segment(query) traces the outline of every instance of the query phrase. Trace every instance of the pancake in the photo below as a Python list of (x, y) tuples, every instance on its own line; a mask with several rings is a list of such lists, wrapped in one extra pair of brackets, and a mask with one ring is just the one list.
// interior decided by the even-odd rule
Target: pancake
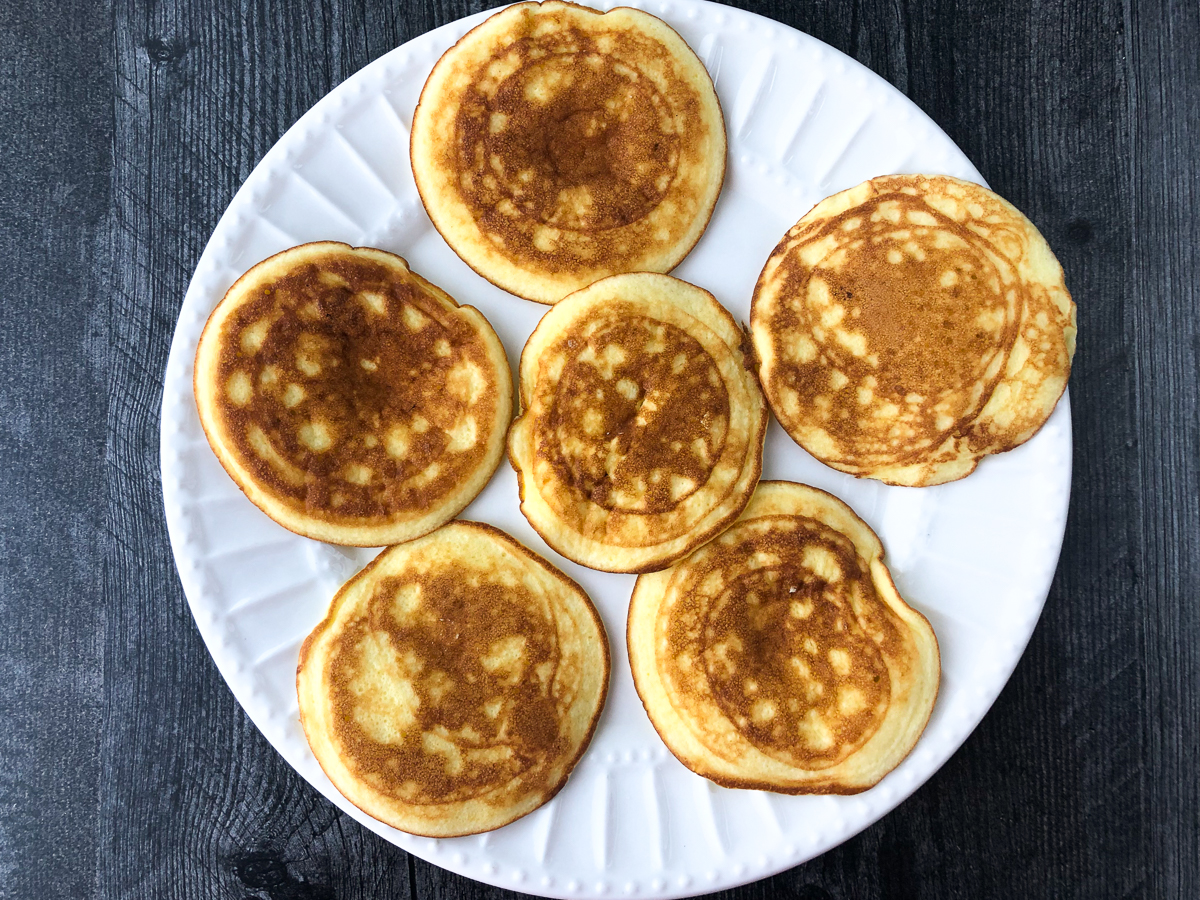
[(410, 271), (402, 258), (379, 250), (321, 241), (289, 249), (255, 266), (234, 284), (212, 314), (199, 341), (195, 367), (195, 395), (205, 434), (222, 465), (248, 498), (279, 524), (301, 535), (335, 544), (375, 546), (408, 540), (428, 532), (452, 518), (478, 494), (499, 464), (512, 411), (512, 381), (503, 347), (485, 318)]
[(483, 524), (456, 521), (420, 539), (388, 549), (337, 593), (327, 615), (301, 646), (297, 678), (301, 723), (318, 762), (342, 795), (371, 816), (406, 832), (433, 837), (459, 836), (496, 829), (540, 807), (559, 791), (590, 740), (606, 696), (610, 655), (603, 625), (586, 594), (575, 582), (501, 531)]
[(703, 65), (678, 34), (662, 21), (637, 9), (619, 8), (606, 13), (553, 1), (509, 6), (468, 33), (436, 63), (423, 89), (411, 131), (411, 162), (416, 185), (433, 224), (458, 255), (482, 277), (521, 297), (548, 304), (607, 275), (636, 271), (668, 272), (684, 258), (705, 230), (724, 179), (726, 144), (723, 117), (711, 79)]
[(552, 548), (577, 563), (611, 572), (643, 572), (665, 567), (725, 529), (747, 503), (760, 474), (767, 410), (754, 374), (746, 335), (710, 293), (667, 275), (640, 273), (608, 277), (564, 299), (544, 316), (527, 343), (520, 361), (521, 414), (509, 431), (508, 453), (520, 481), (521, 511)]
[(1064, 284), (1061, 267), (1038, 230), (1011, 204), (979, 185), (943, 176), (897, 175), (873, 179), (820, 202), (791, 229), (770, 256), (756, 286), (750, 320), (763, 388), (772, 410), (791, 437), (814, 456), (838, 470), (896, 485), (927, 486), (955, 480), (970, 474), (984, 455), (1010, 450), (1032, 437), (1048, 418), (1065, 389), (1075, 345), (1075, 307)]
[(841, 501), (815, 488), (784, 482), (763, 482), (738, 521), (729, 530), (670, 569), (638, 578), (629, 609), (627, 641), (634, 682), (652, 723), (672, 753), (691, 770), (721, 785), (789, 793), (858, 793), (877, 783), (909, 754), (929, 720), (940, 680), (940, 655), (930, 623), (901, 599), (883, 562), (883, 549), (874, 532)]

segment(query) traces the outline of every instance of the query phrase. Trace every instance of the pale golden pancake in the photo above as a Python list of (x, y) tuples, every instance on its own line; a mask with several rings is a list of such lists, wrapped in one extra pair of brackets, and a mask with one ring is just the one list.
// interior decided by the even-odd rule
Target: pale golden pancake
[(426, 533), (453, 517), (481, 491), (502, 457), (506, 429), (512, 414), (512, 381), (503, 346), (485, 318), (410, 271), (403, 258), (378, 250), (322, 241), (289, 249), (255, 266), (235, 283), (213, 312), (199, 341), (193, 383), (201, 422), (219, 461), (249, 499), (278, 523), (299, 534), (336, 544), (375, 546), (403, 541)]
[(367, 814), (406, 832), (434, 837), (458, 836), (496, 829), (538, 808), (557, 793), (588, 744), (607, 694), (609, 654), (605, 630), (587, 595), (575, 582), (501, 531), (486, 525), (456, 521), (422, 538), (388, 549), (337, 592), (327, 616), (302, 645), (297, 676), (301, 721), (315, 757), (338, 790)]
[(552, 0), (544, 3), (521, 3), (499, 12), (468, 33), (437, 62), (423, 89), (411, 131), (411, 162), (417, 187), (433, 224), (459, 256), (482, 276), (516, 295), (548, 304), (607, 275), (636, 271), (668, 272), (686, 256), (706, 227), (724, 179), (726, 145), (723, 117), (713, 85), (703, 64), (675, 31), (654, 16), (626, 7), (605, 13)]
[(508, 432), (509, 458), (521, 481), (521, 511), (551, 547), (570, 559), (593, 568), (613, 572), (642, 572), (663, 568), (723, 530), (745, 506), (760, 476), (767, 412), (754, 372), (746, 335), (710, 293), (667, 275), (640, 273), (608, 277), (564, 299), (543, 317), (522, 352), (520, 371), (521, 414)]
[(1065, 388), (1075, 347), (1075, 307), (1065, 287), (1061, 267), (1036, 227), (1011, 204), (979, 185), (944, 176), (896, 175), (873, 179), (822, 201), (791, 229), (771, 255), (757, 282), (750, 323), (764, 392), (783, 428), (806, 450), (835, 469), (897, 485), (926, 486), (959, 479), (972, 472), (983, 456), (1011, 449), (1031, 438), (1048, 418)]
[(669, 749), (690, 769), (722, 785), (790, 793), (857, 793), (874, 785), (905, 758), (926, 726), (938, 691), (940, 668), (938, 645), (928, 621), (900, 598), (883, 561), (883, 549), (875, 533), (842, 502), (815, 488), (784, 482), (763, 482), (738, 521), (729, 530), (670, 569), (638, 578), (629, 609), (627, 641), (634, 682), (650, 719)]

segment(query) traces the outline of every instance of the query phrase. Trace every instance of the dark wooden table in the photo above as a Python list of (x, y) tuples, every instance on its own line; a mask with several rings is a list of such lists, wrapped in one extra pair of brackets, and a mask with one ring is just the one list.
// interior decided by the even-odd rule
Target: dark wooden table
[[(189, 276), (218, 217), (253, 166), (296, 118), (348, 75), (405, 40), (480, 8), (477, 3), (320, 0), (290, 4), (260, 0), (42, 0), (0, 6), (0, 491), (0, 603), (0, 898), (466, 898), (504, 895), (409, 857), (344, 816), (291, 771), (239, 709), (201, 643), (180, 589), (166, 537), (159, 484), (158, 413), (167, 348)], [(1200, 897), (1200, 327), (1200, 3), (1073, 0), (987, 5), (969, 0), (835, 0), (798, 5), (766, 0), (744, 5), (806, 31), (859, 59), (909, 95), (960, 144), (993, 186), (1031, 216), (1058, 252), (1079, 307), (1080, 348), (1071, 382), (1075, 436), (1073, 497), (1063, 556), (1043, 618), (1013, 679), (981, 726), (937, 776), (889, 817), (820, 859), (728, 896), (817, 898)]]

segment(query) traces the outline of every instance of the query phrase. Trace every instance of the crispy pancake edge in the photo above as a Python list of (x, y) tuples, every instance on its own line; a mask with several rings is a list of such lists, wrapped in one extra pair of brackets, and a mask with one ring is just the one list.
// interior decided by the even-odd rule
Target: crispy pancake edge
[[(868, 790), (884, 778), (911, 754), (928, 724), (940, 690), (941, 672), (940, 647), (928, 619), (901, 598), (883, 561), (884, 550), (876, 534), (847, 504), (829, 493), (807, 485), (783, 481), (761, 481), (755, 496), (737, 521), (752, 520), (784, 493), (794, 493), (796, 489), (833, 501), (834, 514), (856, 523), (855, 528), (879, 549), (870, 561), (872, 577), (889, 607), (914, 633), (927, 642), (932, 653), (922, 657), (927, 677), (932, 676), (933, 689), (919, 727), (907, 748), (883, 771), (869, 781), (853, 784), (822, 784), (822, 770), (795, 770), (811, 773), (799, 776), (793, 784), (740, 776), (729, 763), (722, 763), (723, 770), (713, 769), (713, 753), (694, 736), (684, 719), (663, 700), (661, 708), (654, 698), (647, 700), (651, 688), (665, 697), (660, 675), (654, 663), (655, 650), (653, 638), (644, 642), (636, 640), (635, 631), (643, 618), (653, 636), (661, 590), (670, 578), (670, 570), (639, 576), (630, 600), (626, 629), (626, 647), (636, 691), (649, 720), (666, 747), (689, 770), (723, 787), (765, 791), (793, 795), (822, 794), (852, 795)], [(861, 554), (862, 550), (856, 539), (850, 537)], [(651, 687), (643, 682), (646, 678), (654, 680)]]
[[(530, 564), (538, 567), (560, 582), (568, 592), (580, 599), (598, 639), (602, 668), (598, 681), (599, 689), (591, 719), (572, 757), (564, 763), (561, 776), (556, 784), (549, 786), (536, 802), (526, 808), (518, 805), (514, 812), (480, 828), (438, 830), (434, 829), (415, 830), (398, 821), (381, 816), (362, 795), (357, 782), (351, 781), (351, 793), (343, 791), (333, 762), (313, 753), (322, 770), (346, 800), (369, 816), (407, 833), (432, 838), (459, 837), (490, 832), (509, 824), (544, 806), (564, 787), (571, 773), (588, 749), (606, 704), (611, 685), (611, 651), (606, 628), (591, 598), (579, 584), (547, 560), (504, 531), (489, 524), (457, 519), (408, 544), (386, 548), (336, 592), (324, 617), (303, 641), (298, 656), (295, 685), (298, 697), (303, 697), (302, 681), (305, 677), (307, 663), (328, 630), (336, 620), (339, 609), (353, 584), (383, 564), (391, 551), (401, 551), (419, 541), (435, 538), (440, 531), (451, 529), (471, 531), (500, 543)], [(301, 698), (299, 716), (302, 728), (311, 749), (310, 729), (314, 727), (311, 714)]]
[[(405, 258), (377, 248), (353, 246), (338, 241), (314, 241), (288, 248), (257, 263), (235, 281), (213, 309), (198, 340), (193, 369), (193, 396), (206, 439), (220, 464), (244, 495), (273, 521), (296, 534), (324, 542), (349, 546), (381, 546), (413, 539), (431, 531), (453, 518), (483, 490), (503, 458), (506, 432), (513, 415), (515, 399), (513, 375), (503, 346), (487, 318), (477, 308), (459, 303), (439, 287), (411, 270)], [(220, 403), (212, 397), (219, 388), (202, 382), (203, 376), (216, 371), (220, 361), (220, 343), (214, 336), (239, 307), (237, 294), (256, 281), (279, 277), (292, 269), (295, 251), (322, 251), (363, 254), (393, 268), (398, 263), (417, 285), (449, 311), (464, 317), (486, 348), (496, 371), (495, 385), (498, 393), (492, 443), (472, 478), (467, 481), (468, 491), (451, 495), (453, 501), (418, 518), (396, 524), (349, 526), (299, 516), (262, 485), (241, 465), (216, 425)]]

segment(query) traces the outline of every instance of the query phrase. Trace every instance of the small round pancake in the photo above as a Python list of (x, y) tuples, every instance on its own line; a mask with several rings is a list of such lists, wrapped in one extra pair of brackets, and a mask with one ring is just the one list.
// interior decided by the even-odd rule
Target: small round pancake
[(938, 644), (928, 621), (902, 601), (883, 562), (883, 549), (874, 532), (841, 501), (815, 488), (784, 482), (763, 482), (738, 521), (729, 530), (670, 569), (638, 578), (629, 609), (627, 639), (634, 682), (650, 719), (669, 749), (690, 769), (722, 785), (787, 793), (857, 793), (873, 786), (904, 759), (926, 726), (938, 691), (940, 667)]
[(585, 7), (551, 0), (508, 7), (469, 32), (437, 62), (424, 86), (411, 130), (411, 162), (416, 184), (432, 222), (456, 253), (482, 277), (521, 297), (548, 304), (607, 275), (636, 271), (668, 272), (686, 256), (706, 228), (724, 179), (726, 142), (723, 118), (713, 84), (703, 64), (675, 31), (652, 15), (624, 7), (603, 14)]
[(521, 414), (508, 432), (509, 458), (519, 477), (523, 514), (553, 549), (580, 564), (609, 572), (643, 572), (663, 568), (721, 532), (745, 506), (760, 476), (767, 410), (754, 373), (746, 335), (710, 293), (667, 275), (639, 273), (608, 277), (564, 299), (543, 317), (522, 352), (520, 368)]
[(378, 250), (320, 241), (287, 250), (255, 266), (232, 286), (209, 318), (196, 353), (194, 387), (201, 423), (218, 459), (247, 497), (275, 521), (298, 534), (334, 544), (376, 546), (404, 541), (428, 532), (452, 518), (478, 494), (499, 464), (512, 411), (512, 380), (503, 346), (485, 318), (410, 271), (403, 258)]
[(337, 593), (326, 617), (303, 643), (296, 676), (301, 722), (317, 761), (340, 792), (364, 812), (402, 831), (433, 837), (461, 836), (496, 829), (538, 808), (558, 792), (589, 742), (605, 700), (609, 674), (609, 651), (605, 630), (589, 598), (575, 582), (497, 528), (470, 522), (454, 522), (420, 539), (388, 549)]
[(1061, 267), (1038, 230), (1011, 204), (979, 185), (944, 176), (896, 175), (874, 179), (821, 201), (790, 230), (771, 255), (754, 290), (751, 325), (762, 385), (772, 410), (791, 437), (814, 456), (838, 470), (896, 485), (927, 486), (965, 478), (985, 455), (1011, 449), (1031, 438), (1047, 419), (1065, 389), (1075, 345), (1075, 307), (1065, 287)]

